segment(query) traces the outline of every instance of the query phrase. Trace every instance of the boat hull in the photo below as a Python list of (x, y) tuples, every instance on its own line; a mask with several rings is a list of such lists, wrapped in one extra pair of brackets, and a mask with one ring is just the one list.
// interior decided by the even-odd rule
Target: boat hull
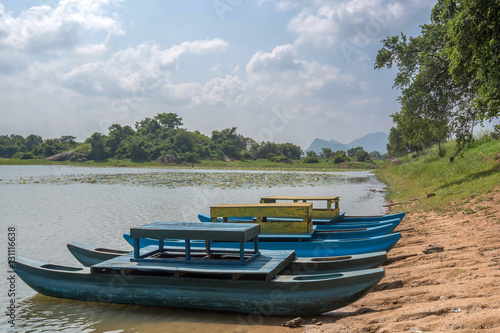
[[(323, 257), (351, 255), (383, 251), (388, 252), (392, 249), (401, 237), (401, 233), (393, 233), (387, 235), (363, 238), (342, 240), (330, 239), (319, 240), (317, 239), (303, 239), (294, 241), (284, 238), (265, 238), (259, 239), (259, 248), (263, 250), (294, 250), (297, 257)], [(239, 248), (239, 244), (224, 242), (213, 242), (214, 246), (234, 249)], [(140, 247), (160, 244), (157, 239), (144, 238), (140, 240)], [(176, 247), (185, 245), (184, 240), (164, 240), (165, 247), (172, 246)], [(204, 248), (206, 245), (205, 241), (191, 240), (191, 247), (196, 248)], [(124, 237), (129, 244), (133, 245), (133, 240), (127, 232)], [(253, 247), (253, 243), (246, 242), (244, 247), (250, 251)]]
[[(297, 258), (285, 269), (284, 274), (304, 275), (315, 274), (323, 274), (366, 269), (375, 268), (381, 265), (387, 258), (386, 252), (381, 251), (372, 253), (344, 256), (313, 258)], [(89, 245), (78, 243), (71, 243), (67, 245), (74, 257), (85, 266), (88, 267), (116, 257), (120, 255), (118, 252), (127, 252), (121, 251), (98, 248)], [(179, 252), (184, 248), (178, 248)]]
[(380, 268), (360, 271), (318, 275), (279, 275), (271, 281), (264, 281), (179, 277), (149, 275), (146, 271), (142, 275), (92, 274), (88, 268), (76, 268), (47, 264), (18, 257), (15, 263), (15, 270), (19, 277), (37, 292), (49, 296), (84, 301), (95, 301), (99, 302), (200, 309), (246, 313), (259, 313), (264, 315), (291, 316), (305, 316), (319, 314), (346, 306), (358, 300), (369, 292), (384, 277), (384, 270)]
[[(349, 230), (355, 228), (367, 228), (379, 226), (382, 224), (393, 224), (393, 230), (399, 225), (402, 219), (402, 215), (404, 218), (404, 213), (399, 214), (395, 214), (376, 217), (344, 217), (343, 215), (335, 219), (313, 219), (313, 223), (316, 227), (316, 230)], [(244, 217), (229, 217), (228, 222), (253, 222), (256, 220), (251, 217), (246, 218)], [(198, 214), (199, 222), (212, 222), (210, 216), (205, 214)], [(272, 217), (267, 221), (284, 220), (284, 218)], [(222, 222), (222, 219), (218, 218), (217, 222)], [(291, 217), (286, 220), (293, 220)]]

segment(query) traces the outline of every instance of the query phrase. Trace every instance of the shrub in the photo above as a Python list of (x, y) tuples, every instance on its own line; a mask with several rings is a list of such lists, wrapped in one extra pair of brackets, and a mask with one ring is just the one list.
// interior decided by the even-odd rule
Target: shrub
[(307, 156), (302, 159), (303, 164), (304, 163), (319, 163), (319, 161), (318, 157), (312, 156)]
[(266, 159), (269, 161), (273, 161), (273, 159), (277, 156), (273, 153), (269, 153), (266, 155)]
[(355, 157), (358, 162), (362, 162), (368, 159), (368, 153), (364, 150), (359, 150), (355, 153)]
[(334, 156), (333, 161), (334, 164), (338, 164), (343, 162), (345, 161), (345, 157), (339, 154), (338, 154)]
[(292, 163), (290, 159), (284, 155), (281, 155), (274, 157), (272, 161), (276, 162), (285, 163), (290, 163), (290, 164)]
[(24, 152), (26, 153), (22, 153), (20, 158), (23, 159), (33, 159), (34, 157), (32, 153), (30, 152)]

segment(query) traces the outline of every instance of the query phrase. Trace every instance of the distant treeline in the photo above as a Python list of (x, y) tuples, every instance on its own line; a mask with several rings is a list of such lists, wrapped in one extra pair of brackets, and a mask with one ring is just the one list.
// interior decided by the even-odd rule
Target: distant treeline
[(67, 135), (54, 139), (43, 139), (40, 135), (30, 134), (25, 138), (20, 135), (0, 135), (0, 157), (25, 159), (46, 158), (59, 153), (70, 152), (66, 157), (74, 161), (117, 159), (129, 159), (135, 161), (158, 161), (162, 163), (195, 163), (201, 160), (244, 160), (265, 159), (274, 162), (292, 163), (301, 159), (305, 163), (318, 163), (321, 158), (339, 163), (353, 159), (360, 161), (368, 160), (370, 156), (381, 156), (377, 152), (367, 153), (361, 147), (353, 148), (347, 152), (343, 151), (334, 152), (325, 147), (320, 155), (313, 152), (307, 152), (307, 156), (302, 158), (303, 151), (299, 146), (289, 143), (257, 142), (236, 132), (236, 127), (213, 131), (210, 137), (202, 134), (198, 131), (189, 131), (182, 128), (182, 119), (176, 113), (161, 113), (152, 118), (146, 118), (136, 123), (135, 128), (114, 124), (110, 126), (108, 136), (98, 132), (94, 133), (82, 143), (75, 141), (76, 137)]

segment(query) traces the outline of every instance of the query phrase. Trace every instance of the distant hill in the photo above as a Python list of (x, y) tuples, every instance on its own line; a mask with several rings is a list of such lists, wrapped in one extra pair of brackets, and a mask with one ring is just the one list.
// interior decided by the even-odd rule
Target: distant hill
[(347, 144), (343, 144), (333, 139), (328, 141), (326, 140), (315, 138), (311, 144), (305, 151), (314, 151), (319, 154), (322, 150), (322, 148), (329, 148), (335, 151), (342, 150), (346, 151), (349, 149), (361, 146), (364, 150), (368, 152), (377, 151), (384, 155), (387, 151), (388, 135), (382, 132), (377, 132), (375, 133), (368, 134)]

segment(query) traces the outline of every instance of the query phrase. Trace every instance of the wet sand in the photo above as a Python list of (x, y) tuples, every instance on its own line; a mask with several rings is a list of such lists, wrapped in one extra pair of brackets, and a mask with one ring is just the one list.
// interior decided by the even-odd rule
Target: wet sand
[[(439, 332), (447, 331), (462, 332), (500, 332), (500, 187), (495, 192), (488, 194), (484, 198), (462, 205), (464, 210), (454, 214), (433, 212), (407, 215), (398, 229), (404, 235), (397, 245), (389, 254), (389, 259), (394, 261), (385, 266), (386, 276), (379, 285), (380, 290), (372, 292), (354, 304), (338, 311), (333, 311), (314, 318), (304, 318), (302, 329), (306, 332)], [(430, 244), (438, 244), (444, 247), (444, 252), (425, 254), (421, 252)], [(313, 319), (321, 321), (320, 325), (314, 324)], [(289, 331), (301, 331), (300, 327)]]

